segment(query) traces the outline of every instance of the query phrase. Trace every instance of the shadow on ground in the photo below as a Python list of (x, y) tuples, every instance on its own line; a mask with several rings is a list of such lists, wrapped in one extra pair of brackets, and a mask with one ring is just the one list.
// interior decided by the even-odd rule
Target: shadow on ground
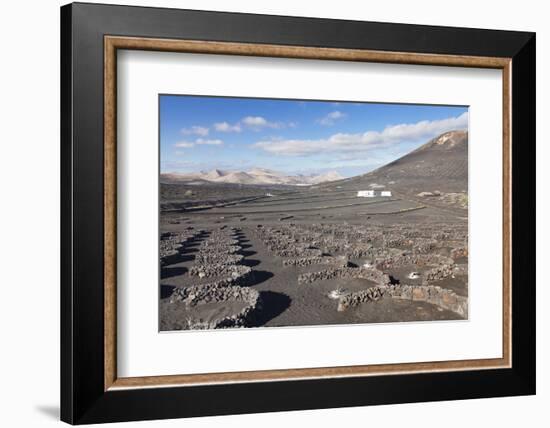
[(184, 267), (163, 267), (161, 270), (161, 279), (171, 278), (172, 277), (182, 275), (186, 273), (188, 269)]
[(259, 312), (256, 318), (256, 327), (262, 326), (272, 319), (276, 317), (282, 313), (290, 306), (291, 300), (288, 295), (281, 293), (269, 291), (261, 291), (260, 296), (262, 303), (262, 308)]
[(254, 267), (260, 264), (260, 260), (252, 259), (243, 259), (241, 263), (242, 265), (250, 267)]
[(160, 298), (163, 299), (167, 298), (171, 296), (176, 287), (167, 285), (161, 285), (160, 290)]
[(260, 270), (254, 270), (253, 273), (252, 277), (247, 281), (246, 285), (250, 286), (254, 286), (259, 284), (273, 277), (274, 275), (272, 272)]

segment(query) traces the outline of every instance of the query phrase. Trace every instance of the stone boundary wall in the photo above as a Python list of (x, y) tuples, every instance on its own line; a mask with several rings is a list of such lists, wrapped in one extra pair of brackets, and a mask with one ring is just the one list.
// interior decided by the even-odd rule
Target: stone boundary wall
[(230, 254), (214, 252), (200, 252), (195, 255), (195, 263), (202, 265), (209, 264), (213, 264), (234, 265), (240, 263), (244, 258), (244, 256), (240, 254)]
[(391, 297), (408, 300), (427, 302), (456, 313), (464, 318), (468, 318), (468, 298), (463, 296), (457, 295), (454, 291), (436, 286), (429, 286), (425, 285), (417, 286), (404, 285), (393, 287), (390, 293)]
[(384, 286), (372, 287), (366, 290), (347, 294), (339, 299), (338, 307), (337, 311), (344, 311), (351, 307), (366, 303), (375, 301), (386, 295), (393, 298), (398, 299), (427, 302), (456, 313), (467, 320), (468, 316), (468, 298), (457, 294), (451, 290), (442, 288), (438, 286), (432, 286), (422, 285), (418, 286), (404, 285), (393, 285), (389, 286)]
[(444, 264), (433, 268), (425, 272), (422, 276), (422, 284), (426, 286), (430, 282), (441, 280), (448, 277), (452, 275), (454, 271), (454, 264)]
[(230, 238), (223, 236), (213, 236), (215, 237), (210, 237), (199, 245), (199, 249), (217, 249), (218, 247), (223, 249), (227, 247), (234, 246), (238, 246), (239, 242), (238, 239)]
[(400, 250), (393, 248), (369, 247), (371, 248), (355, 248), (345, 252), (348, 257), (357, 259), (366, 257), (373, 258), (391, 257), (400, 254), (401, 252)]
[(393, 235), (384, 238), (384, 246), (387, 247), (397, 248), (398, 247), (412, 247), (413, 243), (415, 242), (411, 239), (406, 237)]
[(357, 306), (363, 303), (371, 302), (376, 301), (383, 297), (388, 287), (382, 286), (383, 287), (371, 287), (367, 289), (356, 292), (350, 293), (340, 297), (338, 304), (337, 310), (340, 312), (344, 311), (351, 307)]
[(257, 290), (247, 287), (234, 286), (222, 287), (215, 285), (204, 285), (185, 288), (177, 288), (172, 295), (170, 302), (182, 302), (189, 306), (196, 306), (208, 303), (234, 301), (243, 301), (246, 305), (240, 312), (207, 322), (200, 320), (190, 320), (188, 324), (188, 329), (207, 329), (237, 327), (244, 327), (253, 325), (256, 318), (256, 312), (260, 310), (262, 305), (260, 294)]
[(177, 256), (181, 249), (191, 240), (201, 236), (204, 234), (204, 230), (193, 231), (187, 230), (189, 231), (180, 232), (176, 233), (172, 232), (163, 233), (159, 243), (159, 248), (161, 267), (169, 264), (172, 259)]
[(416, 239), (412, 249), (413, 253), (418, 254), (425, 254), (430, 252), (434, 250), (438, 247), (438, 242), (434, 240), (424, 239)]
[(201, 278), (208, 278), (226, 276), (235, 281), (244, 281), (251, 276), (252, 270), (250, 267), (242, 265), (220, 264), (203, 264), (199, 265), (193, 265), (189, 270), (189, 274), (193, 276), (197, 276)]
[(283, 266), (302, 266), (300, 267), (308, 266), (316, 264), (325, 264), (334, 265), (342, 267), (348, 267), (348, 261), (347, 257), (343, 256), (334, 257), (330, 256), (320, 256), (318, 257), (307, 257), (288, 259), (283, 260)]
[(420, 266), (435, 266), (445, 264), (450, 265), (454, 265), (454, 260), (448, 257), (434, 254), (407, 254), (399, 256), (393, 256), (377, 263), (376, 267), (381, 270), (385, 270), (393, 268), (411, 265)]
[(353, 278), (370, 280), (381, 285), (385, 285), (390, 283), (390, 279), (388, 275), (376, 269), (364, 268), (354, 268), (342, 267), (340, 268), (335, 268), (327, 269), (322, 271), (305, 273), (300, 274), (298, 278), (298, 283), (312, 283), (318, 281), (327, 280), (336, 278), (347, 279)]
[(238, 253), (242, 249), (240, 245), (228, 245), (219, 243), (219, 244), (207, 246), (199, 247), (199, 252), (204, 253), (208, 252), (209, 253), (217, 252), (218, 253), (233, 254)]
[(297, 258), (300, 257), (320, 257), (324, 253), (319, 249), (313, 248), (309, 248), (306, 246), (299, 247), (289, 248), (292, 244), (287, 244), (286, 246), (287, 248), (282, 248), (277, 250), (273, 250), (275, 254), (281, 257)]

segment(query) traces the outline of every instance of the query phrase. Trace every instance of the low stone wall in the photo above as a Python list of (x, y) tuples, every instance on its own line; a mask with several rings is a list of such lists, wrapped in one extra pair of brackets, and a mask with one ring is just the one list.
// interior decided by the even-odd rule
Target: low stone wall
[(365, 303), (376, 301), (385, 296), (398, 299), (427, 302), (456, 313), (464, 318), (468, 318), (468, 301), (467, 297), (457, 295), (454, 291), (435, 286), (428, 286), (422, 285), (418, 286), (402, 285), (393, 285), (391, 286), (382, 286), (374, 287), (345, 295), (339, 299), (338, 307), (338, 311), (344, 311), (349, 308), (355, 306)]
[(161, 257), (166, 257), (175, 254), (182, 246), (185, 243), (189, 240), (192, 239), (195, 233), (182, 232), (184, 233), (170, 233), (164, 234), (159, 243)]
[(234, 254), (239, 252), (243, 248), (239, 245), (231, 245), (220, 243), (219, 244), (207, 246), (199, 246), (199, 253), (217, 253)]
[(431, 240), (429, 240), (417, 239), (413, 247), (413, 252), (417, 254), (425, 254), (430, 252), (436, 249), (438, 245), (437, 241)]
[(287, 247), (289, 248), (284, 248), (276, 250), (272, 250), (280, 257), (290, 257), (294, 258), (294, 257), (298, 258), (311, 257), (318, 257), (322, 255), (322, 251), (320, 249), (310, 248), (303, 246), (294, 246), (294, 244), (288, 244)]
[(205, 285), (198, 285), (185, 288), (176, 288), (173, 293), (170, 299), (171, 302), (180, 301), (190, 306), (194, 306), (205, 303), (218, 302), (232, 300), (239, 300), (247, 302), (254, 305), (259, 297), (258, 291), (252, 288), (248, 287), (235, 286), (221, 287), (215, 284), (207, 284)]
[(435, 267), (425, 272), (422, 277), (422, 284), (426, 286), (430, 282), (441, 280), (448, 277), (452, 275), (454, 271), (454, 264), (444, 264)]
[(353, 245), (348, 249), (343, 252), (350, 258), (354, 259), (358, 259), (367, 257), (369, 258), (390, 257), (399, 254), (400, 252), (399, 250), (392, 248), (375, 247), (360, 244), (358, 245)]
[[(340, 240), (336, 239), (324, 239), (319, 243), (319, 247), (321, 247), (328, 253), (343, 253), (348, 250), (352, 247), (350, 243), (346, 241)], [(370, 245), (364, 244), (369, 248), (370, 248)]]
[(428, 285), (414, 286), (404, 285), (402, 286), (394, 286), (390, 291), (391, 297), (396, 298), (417, 301), (424, 301), (438, 306), (456, 313), (465, 318), (468, 318), (468, 301), (467, 297), (457, 295), (456, 293), (451, 290), (442, 288), (438, 286), (426, 286)]
[(381, 270), (385, 270), (393, 268), (411, 265), (418, 266), (436, 266), (444, 264), (450, 265), (454, 265), (454, 260), (448, 257), (434, 254), (405, 254), (405, 255), (389, 257), (377, 263), (376, 267)]
[(407, 238), (412, 238), (416, 239), (422, 237), (423, 235), (421, 231), (416, 228), (413, 230), (404, 230), (402, 231), (402, 235)]
[(446, 231), (442, 231), (434, 234), (433, 237), (434, 239), (439, 241), (448, 240), (452, 238), (452, 234)]
[(171, 303), (179, 301), (184, 303), (189, 306), (197, 306), (202, 304), (219, 302), (236, 301), (243, 301), (246, 305), (241, 311), (235, 314), (206, 322), (202, 320), (188, 320), (188, 329), (207, 329), (237, 327), (245, 327), (254, 325), (257, 314), (257, 311), (261, 310), (261, 302), (260, 293), (252, 288), (236, 286), (222, 287), (215, 285), (203, 285), (184, 288), (177, 288), (173, 293), (170, 300)]
[(250, 267), (242, 265), (223, 264), (217, 263), (219, 264), (209, 264), (193, 265), (189, 270), (189, 274), (193, 276), (197, 276), (201, 278), (226, 277), (237, 282), (241, 281), (244, 283), (251, 276), (252, 270)]
[(234, 238), (229, 238), (225, 236), (214, 236), (202, 242), (199, 246), (200, 249), (211, 249), (219, 247), (237, 246), (239, 244), (239, 240)]
[(327, 269), (322, 271), (305, 273), (299, 275), (298, 282), (303, 283), (312, 283), (317, 281), (328, 280), (336, 278), (345, 279), (349, 279), (353, 278), (369, 280), (381, 285), (385, 285), (390, 283), (389, 275), (385, 274), (377, 269), (340, 267), (341, 268), (335, 268)]
[(414, 241), (411, 239), (406, 237), (400, 236), (389, 236), (384, 238), (384, 246), (387, 247), (410, 247), (413, 245)]
[(196, 231), (189, 230), (182, 232), (171, 232), (163, 233), (160, 240), (159, 245), (160, 260), (162, 267), (174, 261), (177, 257), (180, 251), (188, 242), (197, 237), (202, 235), (205, 231), (201, 230)]
[(195, 263), (200, 265), (213, 264), (234, 265), (240, 263), (244, 258), (244, 256), (240, 254), (231, 254), (212, 252), (199, 252), (195, 257)]
[(361, 305), (359, 304), (376, 301), (383, 297), (388, 287), (372, 287), (367, 289), (345, 295), (340, 297), (337, 309), (340, 312), (344, 311), (351, 307)]
[(321, 256), (317, 257), (310, 257), (287, 259), (283, 260), (283, 266), (308, 266), (316, 264), (325, 264), (338, 266), (343, 267), (347, 267), (349, 263), (347, 257), (343, 256), (334, 257), (330, 256)]

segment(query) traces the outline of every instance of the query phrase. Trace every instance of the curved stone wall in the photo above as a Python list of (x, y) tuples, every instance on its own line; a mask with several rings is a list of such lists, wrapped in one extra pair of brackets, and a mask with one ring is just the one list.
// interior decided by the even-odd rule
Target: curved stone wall
[(245, 327), (255, 325), (256, 314), (261, 308), (261, 302), (260, 293), (252, 288), (236, 286), (221, 287), (217, 285), (203, 285), (185, 288), (177, 288), (173, 293), (170, 300), (172, 302), (181, 302), (191, 307), (197, 306), (210, 303), (221, 303), (231, 301), (237, 301), (245, 303), (245, 307), (237, 313), (206, 321), (199, 319), (187, 321), (190, 329), (206, 329), (236, 327)]
[(407, 300), (427, 302), (456, 313), (464, 318), (468, 318), (468, 301), (467, 297), (461, 296), (450, 290), (442, 288), (438, 286), (430, 286), (422, 285), (418, 286), (402, 285), (392, 285), (374, 287), (345, 295), (339, 298), (338, 311), (343, 311), (351, 307), (370, 302), (376, 301), (386, 295), (392, 298)]
[(328, 280), (336, 278), (345, 279), (351, 279), (353, 278), (369, 280), (381, 285), (385, 285), (390, 283), (390, 277), (379, 270), (367, 268), (356, 268), (343, 267), (339, 268), (331, 268), (316, 272), (311, 272), (300, 274), (298, 278), (298, 283), (312, 283), (318, 281)]

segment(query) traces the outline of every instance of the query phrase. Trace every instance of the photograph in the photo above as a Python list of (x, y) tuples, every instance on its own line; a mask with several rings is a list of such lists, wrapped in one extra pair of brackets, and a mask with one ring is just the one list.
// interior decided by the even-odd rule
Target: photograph
[(176, 94), (159, 94), (159, 331), (202, 330), (244, 327), (287, 327), (429, 321), (468, 320), (468, 106), (319, 100), (256, 98)]

